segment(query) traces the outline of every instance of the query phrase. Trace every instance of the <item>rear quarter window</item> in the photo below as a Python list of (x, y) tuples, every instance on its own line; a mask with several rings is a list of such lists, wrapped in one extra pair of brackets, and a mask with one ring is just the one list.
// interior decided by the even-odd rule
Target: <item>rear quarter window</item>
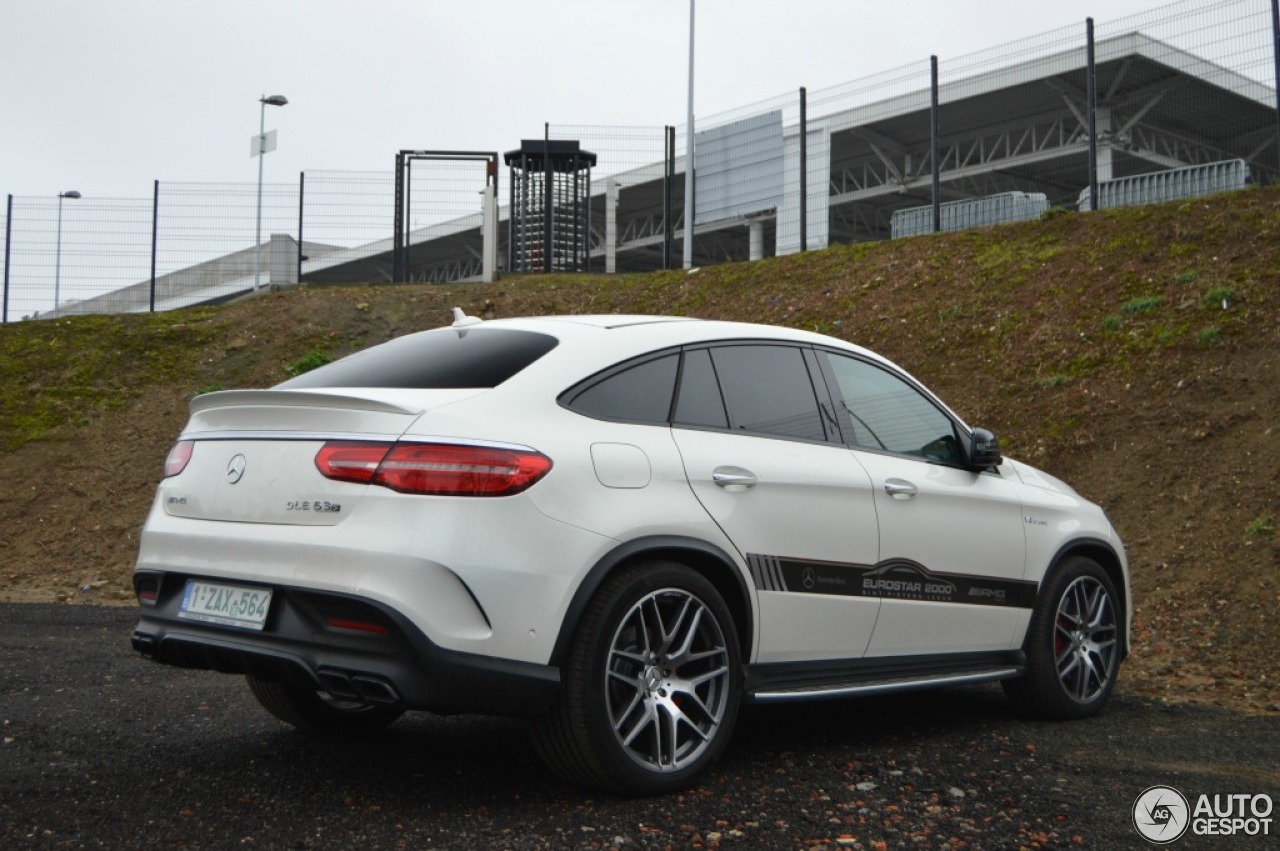
[(354, 354), (276, 385), (280, 389), (351, 387), (426, 389), (491, 388), (504, 382), (556, 347), (558, 341), (552, 336), (535, 332), (507, 329), (468, 328), (464, 329), (442, 328), (397, 338)]
[(623, 367), (598, 378), (591, 379), (586, 385), (571, 389), (563, 397), (562, 404), (580, 414), (598, 419), (626, 422), (665, 424), (669, 418), (677, 373), (679, 353), (670, 354)]

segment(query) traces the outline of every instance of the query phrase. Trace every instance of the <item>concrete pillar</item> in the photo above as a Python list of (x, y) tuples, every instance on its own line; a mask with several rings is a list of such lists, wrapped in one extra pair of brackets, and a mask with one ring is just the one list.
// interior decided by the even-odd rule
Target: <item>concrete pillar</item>
[(498, 231), (498, 217), (497, 186), (495, 180), (494, 184), (485, 188), (481, 193), (483, 197), (482, 224), (482, 283), (493, 283), (497, 265)]
[(1099, 182), (1111, 180), (1114, 176), (1113, 161), (1113, 146), (1114, 138), (1112, 130), (1112, 116), (1110, 108), (1098, 106), (1095, 113), (1095, 125), (1098, 138), (1097, 153), (1097, 165), (1098, 173), (1097, 178)]
[(270, 238), (267, 269), (268, 273), (267, 283), (278, 286), (298, 284), (297, 267), (298, 244), (289, 234), (272, 234)]
[(605, 188), (605, 274), (616, 274), (618, 185), (614, 177), (607, 177)]
[(763, 222), (759, 219), (748, 221), (749, 237), (749, 258), (752, 262), (763, 258), (763, 248), (764, 244), (763, 233)]

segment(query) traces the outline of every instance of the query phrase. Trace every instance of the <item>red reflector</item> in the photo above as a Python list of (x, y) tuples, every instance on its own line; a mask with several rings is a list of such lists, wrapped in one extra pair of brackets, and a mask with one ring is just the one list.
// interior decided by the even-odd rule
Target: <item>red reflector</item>
[(194, 441), (188, 440), (179, 440), (172, 448), (166, 460), (165, 467), (165, 478), (172, 477), (180, 474), (188, 464), (193, 454)]
[(137, 595), (140, 603), (150, 604), (154, 605), (158, 600), (158, 593), (154, 591), (139, 591)]
[(326, 619), (326, 624), (332, 627), (366, 632), (378, 634), (388, 634), (390, 630), (386, 627), (379, 624), (333, 617)]
[(320, 473), (330, 479), (360, 483), (370, 483), (378, 467), (393, 444), (376, 442), (332, 441), (326, 443), (315, 456), (315, 464)]

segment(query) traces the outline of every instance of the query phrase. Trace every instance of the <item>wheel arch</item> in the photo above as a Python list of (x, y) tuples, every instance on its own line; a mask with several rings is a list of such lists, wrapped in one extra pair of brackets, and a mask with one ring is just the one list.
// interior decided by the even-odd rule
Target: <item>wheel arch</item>
[(743, 660), (749, 659), (754, 633), (754, 613), (751, 594), (742, 572), (730, 556), (717, 546), (698, 539), (679, 536), (648, 536), (623, 543), (602, 557), (589, 571), (573, 595), (556, 639), (550, 661), (552, 665), (563, 666), (584, 611), (605, 580), (617, 571), (644, 559), (661, 558), (680, 563), (698, 572), (714, 586), (730, 610), (739, 634), (739, 642)]
[(1084, 538), (1068, 542), (1060, 548), (1051, 561), (1050, 567), (1040, 581), (1042, 590), (1052, 575), (1072, 556), (1086, 556), (1100, 565), (1112, 581), (1120, 598), (1120, 607), (1124, 620), (1124, 628), (1122, 632), (1124, 639), (1122, 659), (1127, 658), (1130, 652), (1132, 623), (1131, 618), (1132, 610), (1129, 585), (1127, 581), (1122, 559), (1110, 542), (1097, 538)]

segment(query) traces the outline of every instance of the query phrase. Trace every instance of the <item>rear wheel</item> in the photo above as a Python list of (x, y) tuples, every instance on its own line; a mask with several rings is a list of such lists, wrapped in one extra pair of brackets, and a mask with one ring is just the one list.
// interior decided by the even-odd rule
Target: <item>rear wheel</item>
[(551, 770), (573, 783), (635, 794), (656, 794), (684, 789), (705, 772), (724, 749), (736, 718), (740, 694), (741, 670), (738, 637), (730, 612), (713, 585), (695, 571), (673, 562), (653, 561), (634, 566), (608, 580), (586, 609), (570, 652), (560, 695), (549, 714), (534, 724), (534, 745)]
[(1089, 717), (1100, 710), (1114, 687), (1121, 656), (1120, 636), (1123, 624), (1119, 597), (1110, 576), (1097, 562), (1086, 557), (1077, 556), (1069, 559), (1051, 576), (1034, 609), (1025, 647), (1028, 663), (1027, 673), (1018, 679), (1005, 681), (1005, 691), (1018, 707), (1040, 717), (1062, 719)]
[(402, 709), (365, 703), (360, 701), (337, 698), (329, 694), (276, 681), (262, 680), (247, 674), (246, 679), (253, 695), (265, 709), (277, 718), (307, 732), (343, 735), (355, 735), (377, 731), (398, 719), (403, 713)]

